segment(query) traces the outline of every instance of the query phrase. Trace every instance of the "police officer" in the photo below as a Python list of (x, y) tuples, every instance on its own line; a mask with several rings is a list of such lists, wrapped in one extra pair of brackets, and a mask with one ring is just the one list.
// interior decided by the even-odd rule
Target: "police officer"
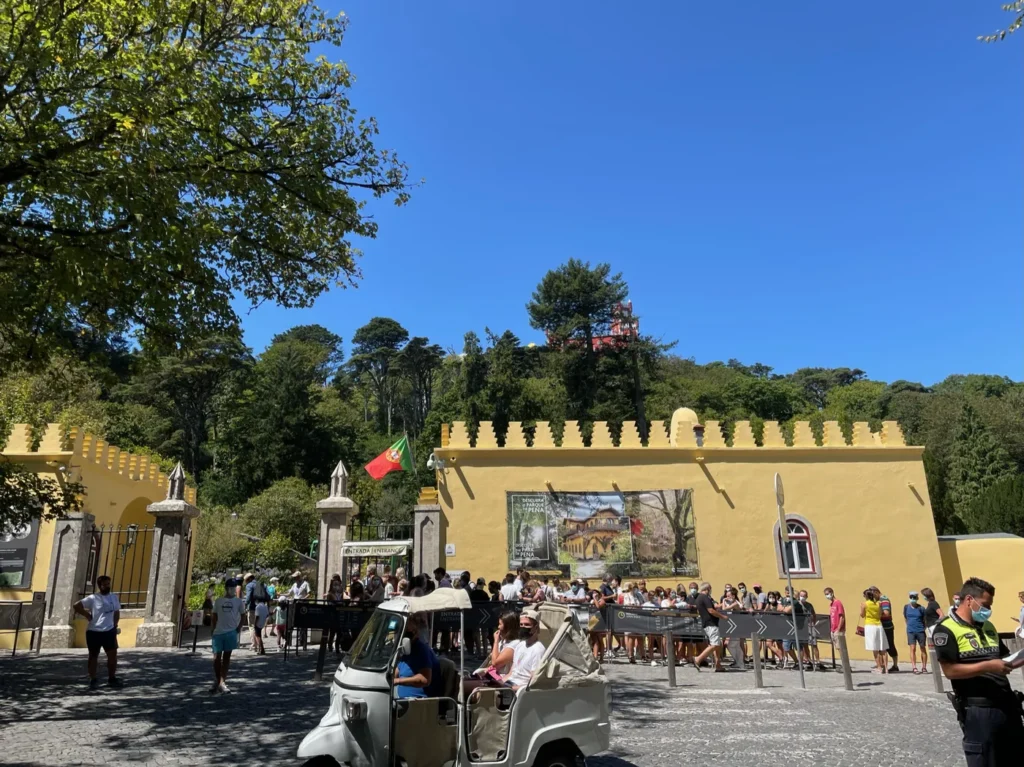
[(968, 767), (1007, 767), (1020, 765), (1024, 748), (1024, 725), (1020, 694), (1013, 691), (1007, 677), (1013, 668), (1001, 659), (1009, 654), (990, 619), (995, 587), (983, 580), (972, 577), (962, 586), (960, 606), (936, 626), (932, 640), (943, 672), (952, 683), (953, 691), (951, 698), (963, 731), (963, 745)]

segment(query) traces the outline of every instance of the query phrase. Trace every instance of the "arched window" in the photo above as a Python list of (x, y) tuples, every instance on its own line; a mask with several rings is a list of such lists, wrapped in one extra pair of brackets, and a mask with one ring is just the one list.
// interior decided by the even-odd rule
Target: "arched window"
[(778, 522), (774, 527), (775, 545), (779, 575), (784, 577), (788, 574), (800, 578), (821, 578), (816, 535), (808, 521), (800, 517), (787, 515), (787, 523), (788, 541), (782, 541)]

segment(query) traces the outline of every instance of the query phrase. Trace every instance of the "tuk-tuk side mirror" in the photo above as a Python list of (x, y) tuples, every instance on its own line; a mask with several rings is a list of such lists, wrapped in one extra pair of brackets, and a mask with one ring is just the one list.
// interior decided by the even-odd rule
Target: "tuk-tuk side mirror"
[(399, 650), (399, 656), (406, 656), (411, 654), (411, 639), (407, 637), (404, 637), (401, 642)]

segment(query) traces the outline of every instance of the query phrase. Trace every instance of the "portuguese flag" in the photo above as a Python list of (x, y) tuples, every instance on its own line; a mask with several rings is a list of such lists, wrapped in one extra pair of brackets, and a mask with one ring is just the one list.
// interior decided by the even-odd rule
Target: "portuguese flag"
[(403, 437), (365, 466), (366, 471), (376, 480), (380, 480), (391, 471), (411, 471), (413, 467), (412, 455), (407, 436), (403, 435)]

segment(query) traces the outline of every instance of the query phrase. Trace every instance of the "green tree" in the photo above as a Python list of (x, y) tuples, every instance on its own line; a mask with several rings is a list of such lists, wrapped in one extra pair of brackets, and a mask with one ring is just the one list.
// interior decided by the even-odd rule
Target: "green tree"
[(333, 467), (331, 451), (333, 439), (318, 416), (318, 408), (327, 391), (318, 383), (324, 353), (319, 347), (298, 341), (285, 341), (270, 345), (256, 362), (251, 379), (227, 406), (231, 418), (226, 428), (222, 447), (228, 458), (226, 467), (245, 497), (262, 490), (278, 479), (297, 476), (312, 481), (324, 481)]
[(436, 344), (430, 344), (428, 338), (416, 336), (410, 339), (400, 353), (398, 359), (400, 371), (410, 385), (409, 409), (413, 426), (412, 431), (417, 435), (422, 431), (426, 417), (432, 406), (434, 372), (440, 367), (444, 354), (442, 348)]
[(318, 366), (318, 375), (321, 385), (325, 384), (336, 375), (344, 360), (344, 356), (341, 337), (318, 324), (296, 326), (273, 337), (272, 343), (278, 343), (292, 341), (313, 345), (322, 351), (322, 361)]
[(317, 534), (319, 523), (319, 513), (315, 508), (316, 501), (327, 494), (326, 486), (312, 487), (303, 480), (296, 477), (290, 477), (276, 482), (246, 503), (240, 516), (247, 532), (263, 540), (276, 531), (285, 536), (295, 550), (303, 552), (308, 551), (312, 540)]
[(375, 237), (378, 224), (364, 211), (368, 196), (391, 197), (400, 204), (408, 198), (407, 169), (392, 152), (375, 148), (376, 121), (358, 118), (347, 93), (353, 77), (345, 64), (325, 57), (340, 46), (347, 23), (343, 16), (332, 17), (308, 0), (169, 0), (161, 3), (85, 2), (0, 0), (4, 45), (0, 116), (0, 344), (7, 359), (26, 357), (39, 338), (56, 339), (67, 330), (144, 328), (172, 339), (233, 323), (235, 296), (256, 304), (271, 300), (288, 307), (307, 306), (333, 284), (353, 282), (359, 275), (350, 236)]
[(1013, 473), (1011, 463), (1005, 450), (993, 437), (978, 417), (974, 408), (965, 402), (957, 421), (949, 458), (948, 473), (949, 493), (953, 509), (961, 519), (965, 520), (969, 510), (985, 490)]
[(487, 361), (478, 336), (473, 331), (465, 333), (461, 369), (461, 391), (464, 410), (463, 416), (472, 429), (482, 420), (486, 420), (490, 409), (485, 403), (486, 396), (485, 391), (487, 383)]
[(245, 372), (253, 364), (250, 353), (236, 333), (203, 337), (185, 346), (162, 353), (157, 349), (146, 349), (145, 343), (139, 371), (130, 384), (118, 388), (115, 396), (122, 401), (147, 405), (171, 424), (173, 433), (167, 443), (146, 445), (180, 458), (188, 474), (199, 482), (211, 460), (205, 446), (219, 418), (218, 397), (231, 377)]
[(847, 386), (863, 378), (865, 374), (863, 370), (846, 368), (802, 368), (787, 376), (789, 380), (801, 387), (808, 400), (818, 409), (824, 409), (827, 405), (828, 393), (835, 387)]
[(970, 533), (984, 533), (1005, 532), (1024, 537), (1024, 475), (1016, 474), (997, 481), (982, 492), (967, 508), (964, 513), (964, 520)]
[(401, 378), (399, 363), (400, 350), (409, 338), (409, 332), (392, 318), (375, 317), (357, 330), (352, 339), (353, 347), (350, 365), (358, 375), (367, 377), (377, 400), (378, 407), (377, 416), (378, 430), (392, 435), (395, 397)]
[(629, 291), (620, 273), (612, 274), (610, 264), (599, 264), (591, 269), (590, 264), (571, 258), (566, 264), (547, 273), (538, 285), (527, 305), (531, 326), (545, 332), (552, 347), (564, 350), (566, 357), (565, 383), (569, 398), (570, 415), (577, 420), (587, 420), (591, 418), (599, 384), (597, 372), (597, 352), (593, 339), (607, 334), (619, 308)]

